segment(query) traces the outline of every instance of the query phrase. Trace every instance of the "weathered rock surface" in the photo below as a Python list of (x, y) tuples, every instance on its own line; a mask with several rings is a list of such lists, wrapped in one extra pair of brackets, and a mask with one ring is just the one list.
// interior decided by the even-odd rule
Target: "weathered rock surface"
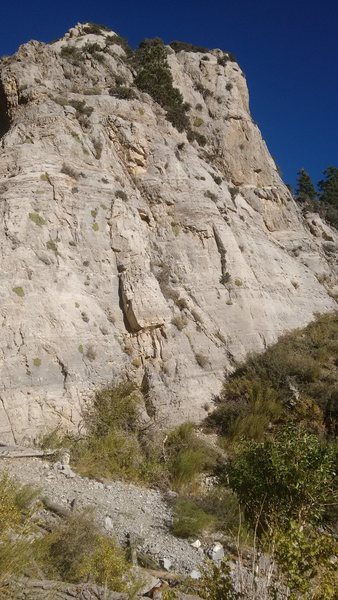
[[(220, 52), (200, 53), (167, 51), (175, 83), (191, 106), (189, 114), (192, 127), (207, 137), (204, 149), (171, 126), (162, 110), (147, 94), (136, 92), (136, 99), (118, 99), (107, 91), (118, 80), (132, 85), (133, 72), (120, 45), (112, 43), (113, 32), (87, 35), (79, 25), (59, 41), (49, 45), (33, 41), (20, 47), (16, 55), (0, 61), (0, 207), (1, 303), (0, 440), (11, 442), (31, 438), (61, 421), (66, 426), (77, 426), (82, 405), (97, 387), (109, 385), (126, 376), (142, 382), (149, 398), (147, 409), (164, 425), (188, 419), (199, 420), (205, 413), (204, 406), (220, 388), (224, 374), (249, 351), (263, 349), (285, 331), (308, 323), (315, 313), (335, 309), (336, 303), (327, 291), (337, 292), (337, 235), (314, 214), (304, 220), (281, 179), (256, 125), (250, 117), (246, 82), (237, 62), (217, 63)], [(78, 49), (88, 43), (106, 47), (104, 53), (83, 51), (77, 65), (66, 56), (64, 48)]]

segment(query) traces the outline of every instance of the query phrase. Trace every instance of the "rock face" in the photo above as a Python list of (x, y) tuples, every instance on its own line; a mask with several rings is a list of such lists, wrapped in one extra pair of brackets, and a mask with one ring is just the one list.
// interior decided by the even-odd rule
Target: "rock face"
[(16, 55), (0, 61), (0, 98), (1, 314), (0, 440), (11, 442), (30, 438), (60, 422), (72, 428), (79, 422), (81, 407), (94, 390), (128, 376), (142, 384), (148, 396), (146, 410), (164, 426), (188, 419), (197, 420), (205, 415), (205, 406), (220, 389), (225, 373), (249, 351), (259, 351), (285, 331), (308, 323), (315, 313), (334, 309), (337, 305), (328, 292), (337, 293), (337, 235), (315, 215), (302, 216), (281, 179), (259, 131), (249, 115), (247, 85), (238, 63), (220, 60), (221, 50), (204, 53), (168, 50), (168, 62), (176, 85), (191, 106), (188, 115), (192, 128), (205, 136), (207, 143), (203, 148), (175, 129), (166, 118), (165, 111), (146, 94), (135, 89), (135, 99), (110, 96), (109, 88), (122, 81), (124, 86), (133, 86), (134, 72), (114, 32), (87, 33), (84, 25), (77, 25), (60, 40), (49, 45), (33, 41), (20, 47)]

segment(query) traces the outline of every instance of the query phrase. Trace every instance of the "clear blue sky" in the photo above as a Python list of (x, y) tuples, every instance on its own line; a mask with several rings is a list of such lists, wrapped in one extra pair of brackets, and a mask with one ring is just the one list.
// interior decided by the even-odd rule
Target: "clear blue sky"
[(219, 47), (234, 53), (246, 75), (250, 92), (252, 113), (283, 173), (285, 181), (294, 183), (296, 171), (303, 166), (316, 182), (320, 179), (323, 169), (332, 164), (338, 166), (338, 0), (302, 0), (203, 0), (122, 0), (118, 1), (98, 0), (20, 0), (3, 2), (0, 6), (0, 55), (13, 53), (20, 44), (32, 39), (49, 41), (60, 36), (78, 21), (90, 21), (105, 24), (129, 39), (132, 47), (145, 37), (161, 37), (166, 42), (178, 39), (211, 47)]

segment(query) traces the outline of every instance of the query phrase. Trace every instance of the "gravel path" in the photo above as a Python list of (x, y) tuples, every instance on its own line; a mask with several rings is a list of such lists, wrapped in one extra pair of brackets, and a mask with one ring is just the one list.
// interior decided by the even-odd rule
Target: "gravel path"
[(161, 560), (167, 559), (171, 562), (173, 570), (181, 574), (189, 573), (200, 565), (204, 558), (203, 551), (192, 548), (188, 541), (175, 538), (170, 532), (169, 528), (172, 517), (171, 510), (159, 491), (144, 488), (131, 484), (119, 481), (112, 482), (108, 485), (81, 476), (68, 477), (54, 465), (47, 461), (35, 457), (33, 458), (3, 458), (0, 462), (0, 472), (6, 471), (12, 476), (16, 477), (20, 482), (30, 484), (36, 487), (53, 502), (69, 508), (74, 500), (77, 509), (88, 507), (93, 507), (97, 518), (97, 522), (116, 537), (122, 545), (126, 545), (127, 537), (136, 541), (138, 551), (150, 555), (160, 567)]

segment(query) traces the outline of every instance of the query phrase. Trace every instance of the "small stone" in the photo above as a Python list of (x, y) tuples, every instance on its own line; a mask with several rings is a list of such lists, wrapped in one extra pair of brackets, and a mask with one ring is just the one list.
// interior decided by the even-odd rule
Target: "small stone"
[(202, 545), (200, 540), (198, 538), (195, 542), (191, 543), (191, 546), (197, 549), (199, 549), (201, 546)]
[(191, 579), (196, 580), (200, 579), (201, 577), (201, 572), (196, 569), (195, 569), (191, 571), (190, 575), (189, 575)]
[(223, 559), (224, 555), (224, 550), (223, 545), (218, 542), (216, 542), (208, 551), (208, 555), (210, 559), (216, 561), (220, 561)]
[(62, 453), (60, 457), (60, 463), (63, 465), (68, 466), (70, 463), (70, 453), (68, 449), (64, 449), (63, 451), (62, 449)]
[(168, 490), (166, 493), (166, 497), (168, 498), (168, 500), (174, 499), (173, 500), (177, 498), (178, 494), (178, 493), (172, 490)]
[(160, 559), (160, 564), (163, 569), (167, 571), (171, 571), (170, 570), (172, 566), (172, 565), (171, 561), (167, 558), (162, 558), (164, 559)]
[(113, 531), (114, 527), (113, 526), (113, 522), (110, 516), (107, 515), (105, 518), (105, 529), (109, 531)]
[(104, 484), (101, 482), (95, 482), (94, 485), (95, 488), (98, 489), (104, 489)]
[(64, 476), (68, 478), (72, 478), (76, 477), (76, 476), (75, 472), (71, 469), (69, 465), (61, 465), (61, 468), (59, 468), (60, 473), (64, 475)]

